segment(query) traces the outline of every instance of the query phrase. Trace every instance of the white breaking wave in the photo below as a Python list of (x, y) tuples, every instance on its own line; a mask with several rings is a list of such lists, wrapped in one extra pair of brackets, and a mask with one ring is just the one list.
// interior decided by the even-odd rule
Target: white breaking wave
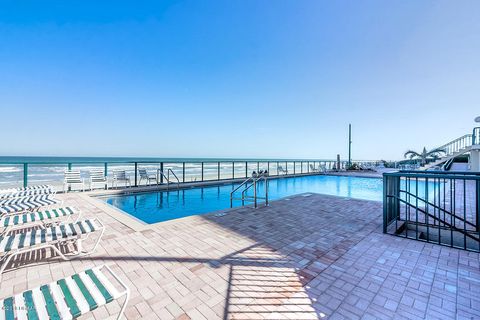
[(20, 171), (24, 170), (19, 167), (0, 167), (0, 173), (9, 173), (22, 172)]

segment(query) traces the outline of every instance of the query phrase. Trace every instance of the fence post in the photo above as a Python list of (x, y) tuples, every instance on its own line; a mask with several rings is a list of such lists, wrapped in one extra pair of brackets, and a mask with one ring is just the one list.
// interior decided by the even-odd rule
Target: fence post
[(220, 162), (218, 162), (217, 165), (217, 180), (220, 180)]
[[(67, 166), (68, 170), (72, 170), (72, 163), (68, 163)], [(71, 187), (69, 184), (68, 191), (71, 191)]]
[(476, 180), (476, 231), (479, 232), (480, 230), (480, 180)]
[(204, 162), (202, 162), (201, 165), (201, 180), (203, 183), (204, 179)]
[(388, 184), (387, 182), (388, 176), (384, 175), (383, 180), (383, 233), (387, 233), (387, 215), (388, 213), (387, 204), (388, 199), (387, 194), (387, 188)]
[(232, 161), (232, 179), (235, 179), (235, 163), (236, 162)]
[(183, 177), (182, 180), (184, 184), (185, 182), (185, 162), (183, 162), (183, 166), (182, 177)]
[(134, 182), (135, 187), (137, 187), (137, 181), (138, 169), (137, 171), (138, 167), (138, 163), (136, 161), (134, 164), (134, 168), (135, 172), (134, 175), (135, 181), (134, 179), (135, 184)]
[(164, 168), (164, 164), (162, 161), (160, 164), (160, 172), (161, 170), (160, 178), (160, 182), (162, 185), (164, 181), (163, 172)]
[(23, 170), (23, 185), (25, 189), (28, 185), (28, 163), (24, 163)]
[(245, 171), (245, 177), (248, 178), (248, 161), (245, 162), (245, 168), (246, 166)]

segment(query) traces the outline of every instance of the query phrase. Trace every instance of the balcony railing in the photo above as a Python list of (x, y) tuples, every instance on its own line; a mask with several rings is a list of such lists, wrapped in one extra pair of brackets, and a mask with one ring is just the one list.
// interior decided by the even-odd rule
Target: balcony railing
[[(133, 186), (139, 186), (140, 179), (138, 169), (143, 168), (153, 175), (159, 170), (163, 172), (173, 172), (178, 178), (180, 183), (195, 182), (217, 181), (237, 179), (244, 179), (250, 176), (253, 171), (267, 170), (271, 176), (312, 174), (322, 168), (329, 170), (344, 170), (347, 166), (347, 161), (340, 161), (339, 167), (336, 160), (223, 160), (187, 160), (183, 161), (157, 160), (140, 160), (115, 161), (101, 162), (97, 160), (69, 162), (57, 161), (46, 161), (14, 162), (4, 161), (0, 162), (0, 188), (24, 187), (32, 185), (47, 184), (53, 185), (61, 190), (63, 186), (64, 171), (68, 169), (80, 170), (81, 174), (88, 186), (88, 171), (95, 169), (103, 169), (109, 180), (113, 170), (125, 170), (129, 176)], [(380, 161), (357, 161), (355, 162), (373, 165), (378, 165)], [(158, 184), (166, 182), (160, 174)]]
[(394, 235), (417, 240), (479, 252), (480, 248), (480, 173), (470, 172), (449, 172), (433, 171), (429, 172), (409, 171), (384, 173), (384, 204), (383, 231)]

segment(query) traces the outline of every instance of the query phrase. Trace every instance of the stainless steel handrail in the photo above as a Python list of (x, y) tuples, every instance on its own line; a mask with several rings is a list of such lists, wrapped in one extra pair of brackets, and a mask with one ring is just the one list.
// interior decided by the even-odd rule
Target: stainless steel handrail
[(167, 178), (168, 176), (167, 180), (169, 180), (170, 172), (171, 172), (176, 179), (178, 184), (180, 184), (180, 181), (177, 176), (172, 169), (168, 168), (167, 173)]
[[(268, 173), (264, 173), (256, 174), (256, 173), (245, 180), (230, 193), (230, 207), (233, 208), (233, 200), (242, 200), (242, 206), (245, 205), (245, 201), (249, 199), (253, 199), (254, 207), (257, 208), (257, 199), (261, 199), (265, 200), (265, 205), (268, 205)], [(257, 182), (262, 179), (264, 179), (265, 185), (265, 197), (257, 197)], [(245, 187), (241, 194), (241, 198), (234, 198), (235, 192), (239, 190), (242, 186), (246, 186)], [(254, 191), (254, 196), (247, 196), (246, 193), (252, 186)], [(252, 182), (249, 184), (247, 183)]]
[(157, 184), (159, 180), (160, 182), (159, 175), (160, 175), (164, 177), (167, 182), (167, 189), (169, 189), (169, 185), (173, 182), (170, 180), (170, 172), (171, 172), (177, 181), (177, 188), (181, 187), (180, 186), (180, 181), (177, 176), (173, 171), (173, 170), (169, 168), (167, 171), (167, 176), (161, 169), (157, 169)]

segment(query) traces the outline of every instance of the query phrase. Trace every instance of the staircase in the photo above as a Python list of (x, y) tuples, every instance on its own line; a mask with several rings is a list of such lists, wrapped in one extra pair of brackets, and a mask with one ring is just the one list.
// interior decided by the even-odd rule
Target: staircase
[(480, 126), (473, 129), (472, 134), (467, 134), (460, 137), (438, 148), (445, 150), (445, 155), (441, 158), (433, 162), (429, 163), (424, 166), (419, 168), (419, 170), (427, 170), (434, 167), (447, 163), (448, 161), (452, 161), (457, 157), (471, 151), (472, 146), (476, 146), (480, 144)]
[(424, 166), (419, 168), (421, 170), (427, 170), (431, 168), (435, 167), (448, 162), (453, 159), (468, 152), (472, 149), (472, 145), (469, 146), (461, 149), (449, 155), (447, 155), (439, 159)]
[(459, 248), (466, 250), (480, 252), (480, 173), (453, 172), (433, 171), (429, 172), (409, 171), (400, 172), (384, 173), (384, 219), (383, 232), (406, 238)]

